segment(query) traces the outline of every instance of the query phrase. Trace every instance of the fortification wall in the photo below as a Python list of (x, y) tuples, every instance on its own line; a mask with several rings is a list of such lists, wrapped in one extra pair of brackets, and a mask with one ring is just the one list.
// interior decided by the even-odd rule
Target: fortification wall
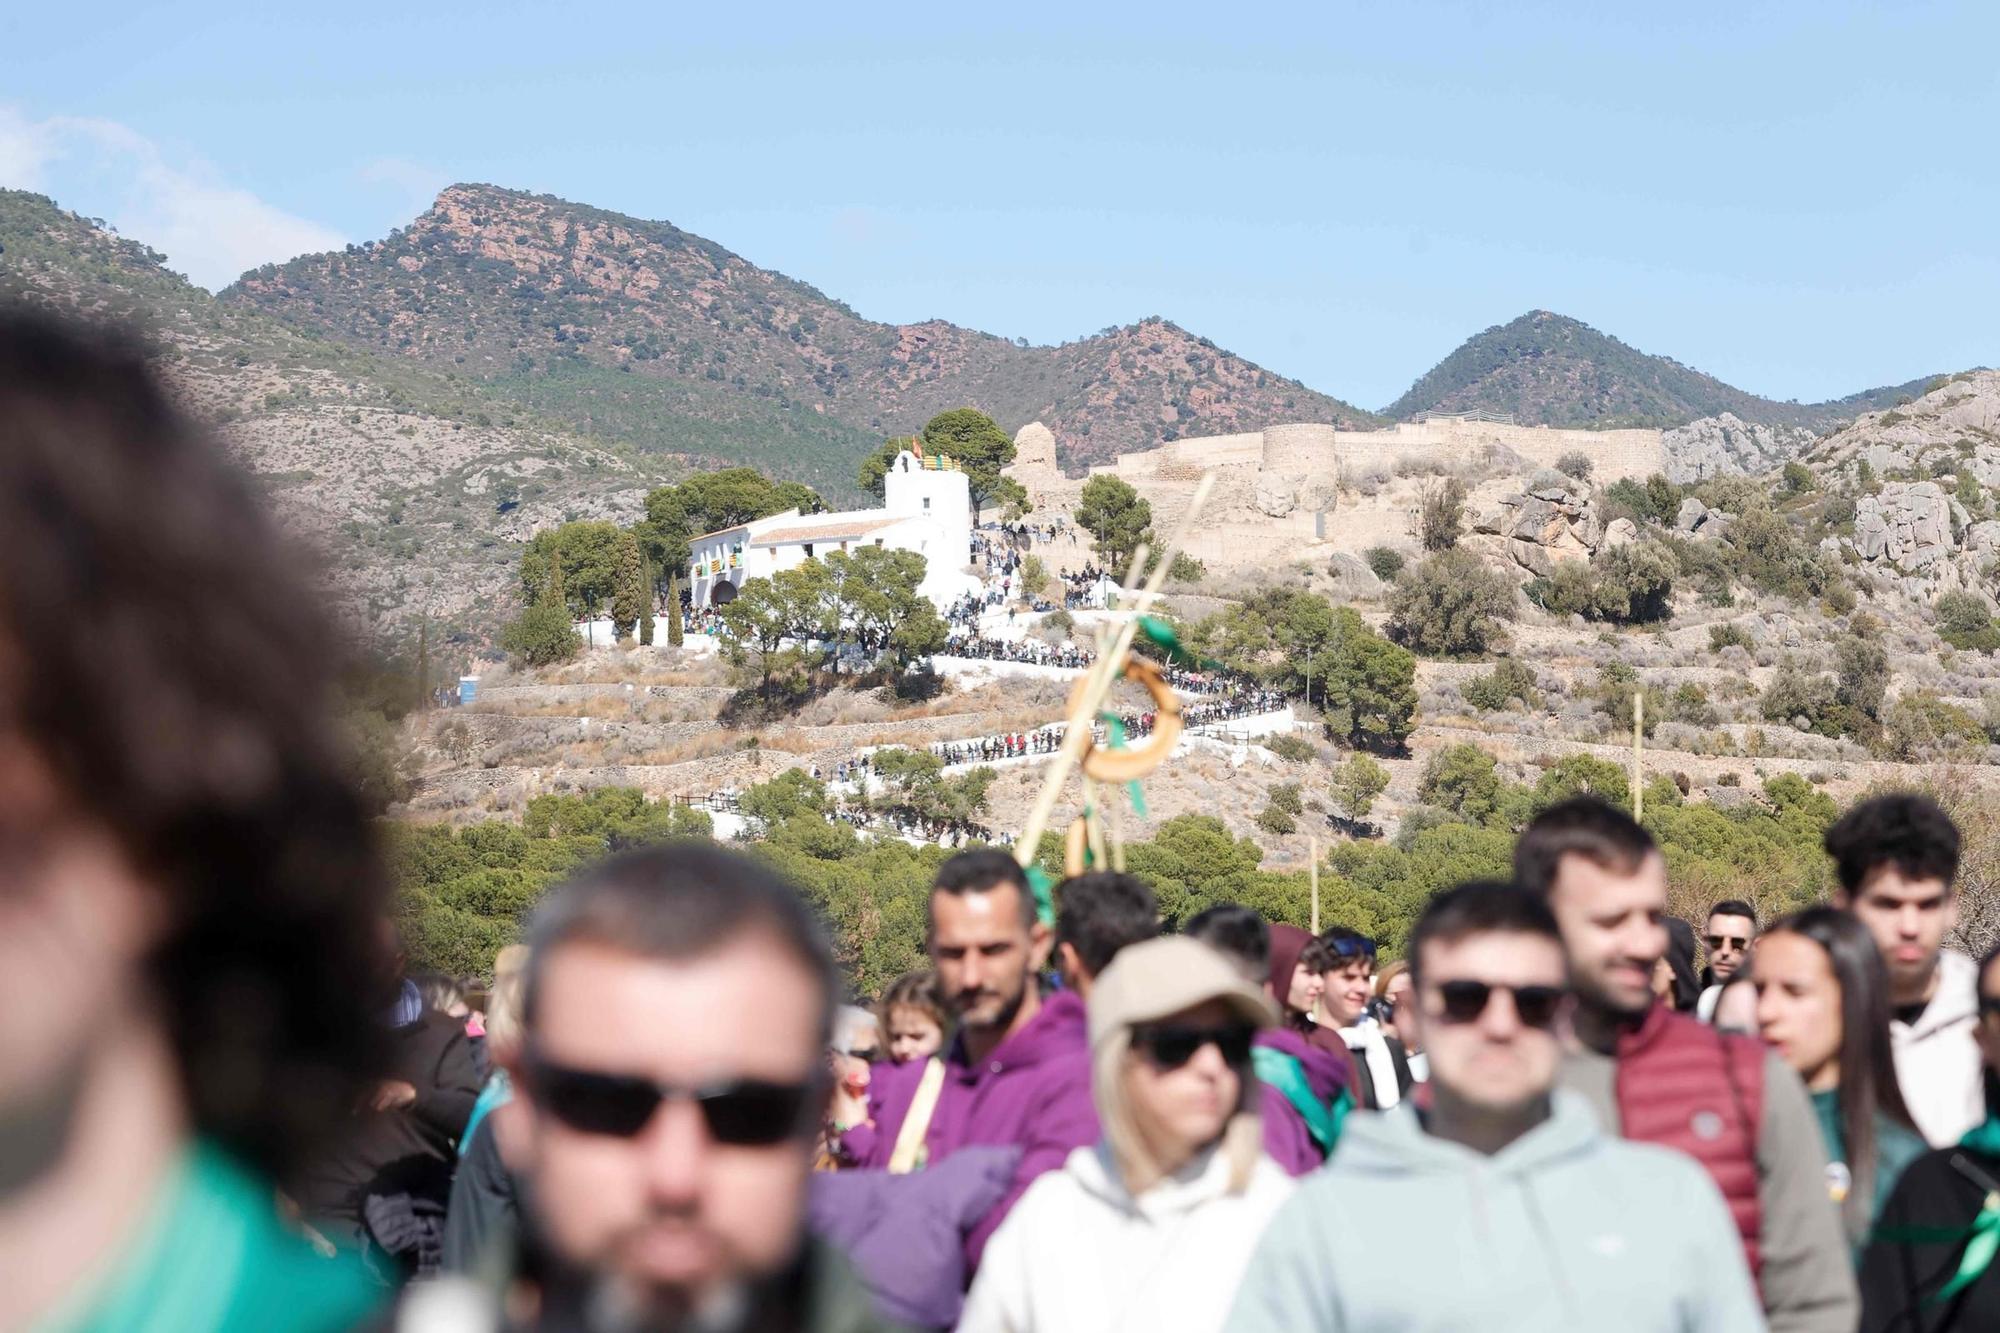
[(1491, 446), (1511, 450), (1533, 467), (1553, 467), (1566, 452), (1581, 452), (1593, 460), (1593, 477), (1601, 483), (1628, 477), (1640, 479), (1666, 469), (1662, 433), (1656, 429), (1587, 430), (1521, 426), (1502, 423), (1443, 419), (1417, 423), (1402, 423), (1383, 431), (1337, 433), (1338, 458), (1355, 468), (1392, 470), (1401, 460), (1433, 458), (1443, 462), (1462, 461)]

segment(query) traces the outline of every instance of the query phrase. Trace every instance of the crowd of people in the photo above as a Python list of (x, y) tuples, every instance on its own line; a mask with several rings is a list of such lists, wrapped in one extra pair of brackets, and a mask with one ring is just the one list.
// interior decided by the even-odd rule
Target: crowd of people
[(1140, 876), (1095, 870), (1042, 890), (1011, 854), (975, 847), (942, 861), (923, 912), (928, 965), (866, 1005), (846, 1004), (838, 955), (806, 894), (751, 855), (702, 840), (640, 846), (583, 868), (543, 898), (482, 986), (408, 971), (370, 812), (352, 781), (338, 728), (339, 658), (304, 571), (245, 480), (173, 408), (136, 350), (18, 314), (0, 317), (0, 1262), (0, 1327), (73, 1330), (700, 1330), (717, 1333), (1393, 1330), (1984, 1330), (2000, 1325), (2000, 951), (1976, 961), (1946, 944), (1958, 913), (1959, 830), (1923, 795), (1881, 794), (1851, 807), (1824, 835), (1837, 887), (1829, 903), (1766, 923), (1749, 901), (1716, 902), (1699, 933), (1669, 917), (1667, 862), (1639, 823), (1589, 795), (1543, 810), (1517, 838), (1510, 878), (1433, 893), (1394, 963), (1360, 930), (1308, 931), (1229, 902), (1174, 920)]

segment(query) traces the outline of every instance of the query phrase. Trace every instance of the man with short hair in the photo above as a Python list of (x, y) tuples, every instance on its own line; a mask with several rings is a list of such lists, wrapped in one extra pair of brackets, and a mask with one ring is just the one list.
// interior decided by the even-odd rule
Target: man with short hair
[(517, 1094), (509, 1119), (497, 1122), (503, 1149), (522, 1179), (537, 1329), (873, 1330), (884, 1327), (842, 1261), (806, 1236), (803, 1223), (814, 1134), (829, 1089), (825, 1061), (838, 991), (838, 974), (819, 926), (789, 886), (746, 857), (711, 844), (675, 844), (632, 851), (602, 864), (554, 893), (533, 918), (519, 1046), (506, 1060)]
[(1547, 809), (1532, 822), (1515, 845), (1515, 881), (1547, 902), (1561, 930), (1576, 1000), (1573, 1042), (1564, 1059), (1560, 1083), (1586, 1097), (1607, 1133), (1679, 1149), (1705, 1166), (1730, 1206), (1752, 1275), (1759, 1278), (1770, 1327), (1778, 1333), (1847, 1333), (1858, 1315), (1855, 1284), (1837, 1211), (1827, 1205), (1825, 1156), (1815, 1114), (1797, 1075), (1759, 1041), (1720, 1032), (1657, 1002), (1652, 985), (1654, 969), (1666, 950), (1667, 866), (1651, 837), (1625, 813), (1594, 797), (1577, 797)]
[[(1349, 1089), (1352, 1064), (1344, 1049), (1336, 1054), (1317, 1048), (1291, 1028), (1272, 1027), (1259, 1030), (1253, 1049), (1253, 1069), (1263, 1086), (1259, 1107), (1266, 1153), (1293, 1177), (1320, 1168), (1336, 1144), (1346, 1111), (1356, 1103)], [(1246, 979), (1271, 994), (1270, 976), (1271, 928), (1256, 911), (1228, 902), (1205, 909), (1184, 924), (1183, 933), (1210, 946)]]
[(1754, 908), (1741, 900), (1729, 899), (1717, 903), (1710, 909), (1703, 939), (1708, 961), (1701, 978), (1703, 989), (1697, 1001), (1697, 1016), (1704, 1021), (1711, 1021), (1723, 986), (1746, 964), (1758, 930)]
[(928, 944), (941, 999), (957, 1021), (956, 1033), (941, 1055), (934, 1091), (925, 1093), (928, 1060), (879, 1070), (871, 1093), (869, 1122), (841, 1129), (841, 1152), (856, 1166), (885, 1169), (940, 1162), (966, 1147), (989, 1145), (1018, 1147), (1022, 1154), (1007, 1190), (964, 1237), (967, 1276), (975, 1269), (987, 1240), (1035, 1177), (1060, 1167), (1072, 1149), (1096, 1142), (1100, 1130), (1091, 1094), (1085, 1007), (1075, 992), (1064, 990), (1044, 998), (1036, 981), (1053, 947), (1052, 930), (1039, 919), (1033, 890), (1022, 867), (1004, 851), (981, 849), (955, 854), (939, 868), (929, 900)]
[(1901, 792), (1862, 801), (1828, 829), (1823, 842), (1837, 869), (1834, 905), (1853, 914), (1873, 935), (1889, 976), (1892, 1010), (1891, 1032), (1898, 1082), (1916, 1125), (1933, 1147), (1948, 1147), (1984, 1119), (1984, 1087), (1977, 1039), (1977, 966), (1968, 956), (1944, 946), (1944, 938), (1957, 922), (1958, 898), (1955, 886), (1960, 843), (1958, 830), (1943, 809), (1927, 797)]
[(1373, 991), (1377, 947), (1373, 939), (1349, 927), (1333, 926), (1318, 937), (1324, 969), (1320, 1011), (1324, 1019), (1307, 1039), (1322, 1049), (1331, 1049), (1337, 1044), (1351, 1055), (1356, 1073), (1359, 1104), (1371, 1110), (1391, 1109), (1406, 1095), (1414, 1080), (1401, 1041), (1384, 1032), (1367, 1010)]
[(1431, 1059), (1430, 1102), (1354, 1120), (1328, 1168), (1305, 1182), (1269, 1226), (1239, 1291), (1228, 1333), (1287, 1333), (1299, 1329), (1619, 1330), (1623, 1333), (1749, 1333), (1763, 1324), (1726, 1207), (1706, 1174), (1679, 1154), (1606, 1136), (1581, 1098), (1556, 1087), (1569, 1000), (1563, 944), (1548, 906), (1509, 884), (1473, 883), (1441, 893), (1426, 909), (1410, 937), (1411, 1010)]
[(1154, 893), (1144, 880), (1132, 874), (1110, 871), (1092, 871), (1066, 879), (1056, 890), (1055, 962), (1066, 989), (1073, 990), (1087, 1005), (1095, 978), (1124, 946), (1157, 936), (1160, 931), (1158, 906)]

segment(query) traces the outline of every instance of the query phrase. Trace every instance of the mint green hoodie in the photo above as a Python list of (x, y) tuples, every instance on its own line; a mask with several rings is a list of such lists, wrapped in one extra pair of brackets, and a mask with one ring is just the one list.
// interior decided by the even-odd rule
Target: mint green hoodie
[(1329, 1166), (1306, 1178), (1266, 1231), (1239, 1290), (1227, 1333), (1482, 1331), (1617, 1330), (1621, 1333), (1757, 1333), (1765, 1324), (1727, 1208), (1708, 1176), (1693, 1160), (1666, 1149), (1606, 1138), (1584, 1100), (1559, 1089), (1549, 1119), (1492, 1157), (1424, 1132), (1413, 1106), (1351, 1118)]

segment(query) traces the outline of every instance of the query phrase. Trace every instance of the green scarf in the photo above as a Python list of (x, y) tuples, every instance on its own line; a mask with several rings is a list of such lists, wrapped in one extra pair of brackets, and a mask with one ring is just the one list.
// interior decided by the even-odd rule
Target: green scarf
[(1347, 1115), (1352, 1108), (1351, 1097), (1345, 1088), (1339, 1089), (1330, 1107), (1312, 1092), (1300, 1061), (1294, 1056), (1275, 1049), (1259, 1046), (1252, 1049), (1253, 1071), (1258, 1079), (1280, 1092), (1303, 1118), (1309, 1134), (1324, 1156), (1330, 1156), (1337, 1143)]
[[(1982, 1277), (2000, 1252), (2000, 1191), (1987, 1192), (1979, 1212), (1966, 1227), (1914, 1227), (1892, 1228), (1877, 1233), (1876, 1239), (1891, 1242), (1925, 1244), (1965, 1244), (1956, 1274), (1932, 1299), (1935, 1303), (1944, 1304)], [(1991, 1116), (1960, 1139), (1959, 1146), (1990, 1159), (2000, 1158), (2000, 1116)]]

